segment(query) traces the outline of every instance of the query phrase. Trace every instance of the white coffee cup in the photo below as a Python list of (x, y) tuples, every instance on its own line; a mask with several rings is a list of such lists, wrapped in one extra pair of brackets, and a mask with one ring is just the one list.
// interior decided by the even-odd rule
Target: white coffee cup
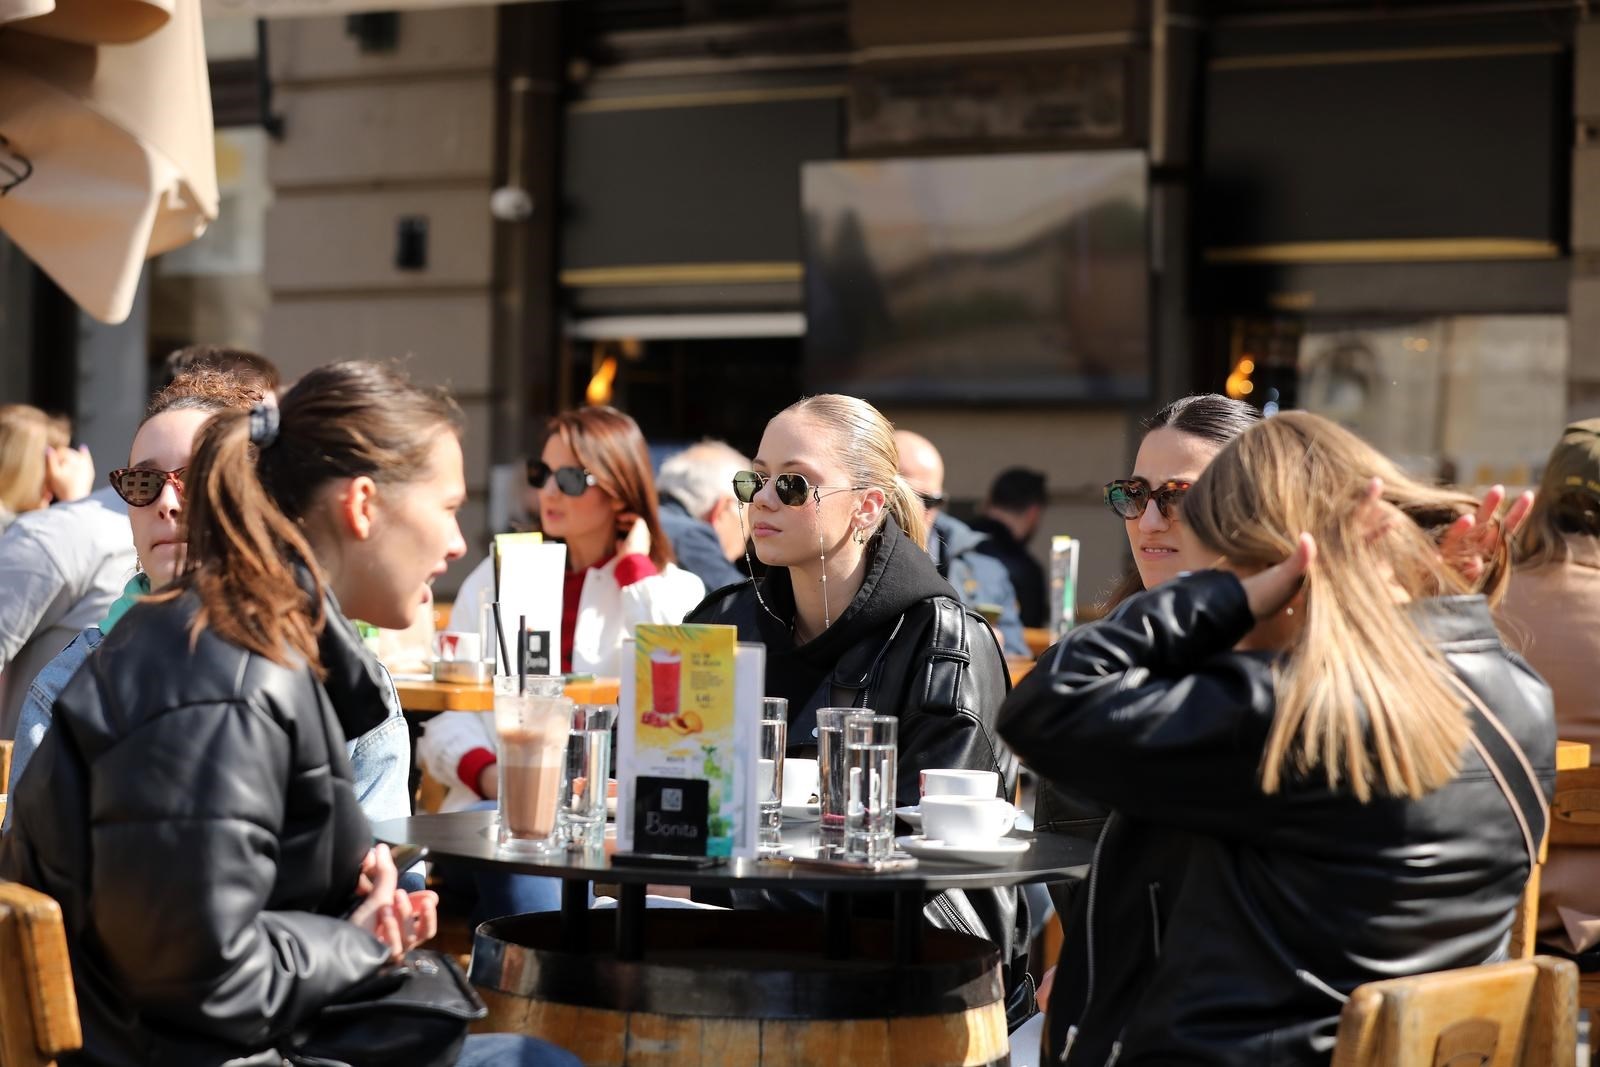
[(782, 790), (782, 801), (784, 805), (801, 806), (810, 804), (818, 792), (819, 780), (819, 768), (817, 759), (809, 759), (786, 757), (784, 763)]
[(997, 797), (1000, 779), (996, 772), (964, 769), (928, 769), (921, 772), (920, 781), (921, 797), (944, 796)]
[(434, 659), (443, 662), (453, 662), (476, 663), (480, 658), (480, 635), (474, 632), (443, 631), (434, 634)]
[(921, 803), (922, 827), (925, 838), (954, 846), (975, 846), (992, 845), (1013, 827), (1017, 814), (1016, 808), (1008, 802), (997, 797), (925, 796)]

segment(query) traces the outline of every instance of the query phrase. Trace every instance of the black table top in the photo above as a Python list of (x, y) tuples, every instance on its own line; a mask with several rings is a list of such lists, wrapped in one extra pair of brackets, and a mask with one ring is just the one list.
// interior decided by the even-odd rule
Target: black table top
[[(519, 873), (620, 884), (654, 884), (709, 888), (783, 888), (825, 891), (886, 891), (970, 889), (1051, 881), (1083, 876), (1092, 857), (1094, 843), (1063, 835), (1014, 831), (1011, 836), (1032, 841), (1030, 849), (1016, 857), (990, 865), (920, 859), (915, 869), (871, 874), (795, 865), (782, 860), (730, 860), (720, 866), (695, 869), (617, 864), (601, 849), (529, 858), (500, 851), (495, 840), (495, 814), (487, 810), (418, 816), (376, 823), (373, 828), (376, 839), (391, 844), (411, 843), (426, 846), (434, 859)], [(784, 826), (783, 850), (804, 853), (818, 846), (818, 823), (803, 823)]]

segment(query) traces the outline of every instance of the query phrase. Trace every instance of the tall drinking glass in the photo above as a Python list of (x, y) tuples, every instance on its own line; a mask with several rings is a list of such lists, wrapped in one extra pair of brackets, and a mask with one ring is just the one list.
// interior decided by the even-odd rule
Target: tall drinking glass
[(821, 829), (824, 843), (839, 844), (842, 840), (845, 823), (845, 761), (843, 729), (845, 720), (851, 717), (872, 714), (869, 708), (820, 708), (817, 713), (817, 727)]
[(763, 715), (761, 724), (757, 788), (759, 808), (759, 848), (762, 853), (776, 854), (781, 844), (783, 781), (783, 771), (786, 746), (788, 701), (783, 698), (764, 698), (762, 704)]
[(606, 818), (606, 801), (613, 727), (617, 722), (618, 708), (614, 705), (579, 704), (573, 710), (559, 797), (558, 822), (563, 839), (572, 847), (581, 850), (603, 840)]
[(897, 720), (894, 716), (864, 715), (849, 717), (844, 724), (846, 796), (845, 854), (848, 859), (875, 860), (892, 855), (896, 786), (897, 744)]
[(573, 703), (563, 695), (562, 681), (559, 677), (528, 676), (520, 687), (516, 676), (502, 676), (495, 679), (494, 713), (499, 752), (498, 844), (508, 850), (539, 853), (564, 848), (564, 842), (556, 831), (561, 781), (573, 715)]

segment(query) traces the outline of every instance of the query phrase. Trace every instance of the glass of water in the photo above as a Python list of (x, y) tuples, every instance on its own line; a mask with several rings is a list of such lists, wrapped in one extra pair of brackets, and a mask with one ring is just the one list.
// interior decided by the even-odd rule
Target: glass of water
[(562, 776), (559, 799), (558, 820), (562, 835), (570, 848), (582, 849), (603, 841), (606, 821), (606, 805), (612, 736), (618, 713), (615, 705), (580, 705), (574, 707)]
[(845, 721), (853, 716), (872, 715), (871, 709), (846, 707), (819, 709), (817, 713), (817, 728), (821, 830), (824, 843), (837, 844), (842, 842), (845, 823), (845, 759), (843, 730)]
[(762, 704), (763, 714), (760, 735), (757, 789), (759, 808), (759, 850), (765, 854), (776, 854), (781, 844), (783, 781), (783, 771), (787, 734), (787, 700), (783, 698), (764, 698)]
[(845, 854), (848, 859), (877, 860), (889, 857), (894, 851), (894, 811), (896, 804), (897, 720), (894, 716), (864, 715), (850, 717), (844, 722), (845, 786)]

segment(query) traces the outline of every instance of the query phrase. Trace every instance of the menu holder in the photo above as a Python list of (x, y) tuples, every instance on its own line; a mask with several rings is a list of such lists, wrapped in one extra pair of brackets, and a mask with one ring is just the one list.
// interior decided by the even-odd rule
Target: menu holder
[(617, 847), (620, 852), (659, 855), (753, 858), (757, 851), (759, 824), (756, 772), (764, 676), (764, 646), (738, 643), (735, 627), (704, 625), (676, 626), (641, 624), (623, 647), (617, 742)]
[(1055, 639), (1059, 639), (1076, 625), (1076, 596), (1080, 543), (1077, 539), (1064, 535), (1056, 535), (1051, 538), (1050, 595), (1050, 631)]
[[(538, 534), (513, 534), (496, 537), (495, 550), (498, 567), (497, 589), (502, 625), (514, 631), (518, 618), (527, 618), (527, 628), (521, 638), (528, 646), (527, 673), (548, 675), (559, 673), (562, 659), (560, 644), (566, 559), (566, 546), (558, 543), (543, 543)], [(517, 665), (504, 663), (496, 642), (497, 675), (516, 674)], [(508, 655), (519, 657), (516, 634), (508, 633)]]

